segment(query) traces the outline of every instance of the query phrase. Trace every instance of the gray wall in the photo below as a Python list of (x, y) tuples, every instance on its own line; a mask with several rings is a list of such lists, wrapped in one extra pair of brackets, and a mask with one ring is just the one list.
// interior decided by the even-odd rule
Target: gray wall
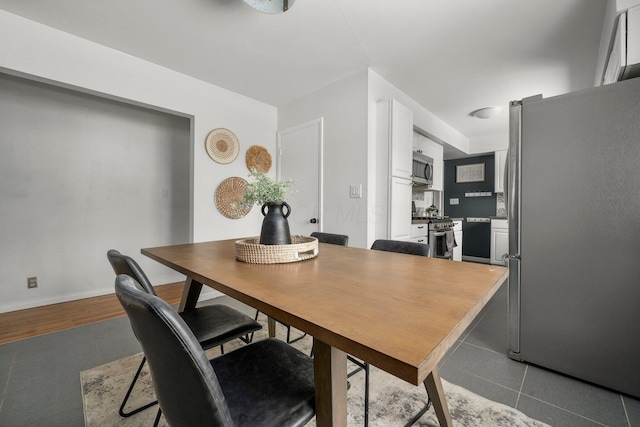
[[(156, 284), (181, 279), (178, 275), (139, 254), (140, 248), (189, 241), (190, 237), (190, 120), (35, 82), (0, 74), (0, 312), (112, 292), (113, 274), (104, 255), (110, 247), (135, 256)], [(28, 276), (38, 276), (39, 288), (27, 290)]]
[[(445, 161), (444, 172), (444, 210), (446, 215), (455, 218), (463, 218), (463, 256), (467, 256), (490, 259), (491, 231), (490, 223), (476, 223), (466, 221), (467, 217), (490, 217), (496, 215), (496, 196), (494, 189), (495, 180), (494, 175), (494, 154), (490, 155), (480, 156)], [(475, 164), (476, 163), (485, 163), (485, 182), (461, 183), (456, 183), (456, 166), (461, 165)], [(491, 196), (479, 197), (465, 197), (466, 192), (491, 192)], [(450, 198), (458, 198), (460, 204), (454, 205), (450, 204)]]

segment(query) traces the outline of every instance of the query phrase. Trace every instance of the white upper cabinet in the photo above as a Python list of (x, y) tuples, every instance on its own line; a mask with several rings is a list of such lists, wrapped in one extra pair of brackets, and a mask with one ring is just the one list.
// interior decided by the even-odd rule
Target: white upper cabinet
[(411, 179), (412, 171), (413, 125), (413, 112), (409, 109), (395, 100), (378, 102), (378, 116), (377, 124), (383, 133), (387, 133), (387, 137), (389, 146), (389, 167), (390, 175), (405, 179)]
[(506, 150), (495, 151), (494, 156), (495, 161), (494, 166), (494, 173), (495, 177), (494, 190), (495, 193), (502, 193), (505, 191), (504, 187), (505, 181), (506, 165), (507, 155), (508, 151)]
[(420, 137), (423, 136), (416, 132), (414, 132), (413, 135), (413, 151), (421, 153), (422, 151), (421, 141)]
[(433, 159), (433, 183), (428, 189), (439, 191), (443, 191), (443, 177), (444, 173), (443, 152), (443, 146), (428, 138), (421, 134), (414, 132), (414, 151), (417, 151)]
[(376, 198), (387, 205), (385, 212), (386, 218), (376, 223), (375, 230), (375, 238), (382, 238), (409, 241), (411, 228), (412, 175), (413, 163), (413, 112), (395, 100), (382, 100), (377, 102), (376, 135), (377, 154), (376, 163)]

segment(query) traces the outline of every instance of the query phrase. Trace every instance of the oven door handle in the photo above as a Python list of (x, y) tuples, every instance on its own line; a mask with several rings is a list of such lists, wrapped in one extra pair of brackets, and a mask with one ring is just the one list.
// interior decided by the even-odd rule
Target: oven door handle
[(447, 234), (444, 232), (433, 232), (433, 236), (435, 237), (444, 236)]

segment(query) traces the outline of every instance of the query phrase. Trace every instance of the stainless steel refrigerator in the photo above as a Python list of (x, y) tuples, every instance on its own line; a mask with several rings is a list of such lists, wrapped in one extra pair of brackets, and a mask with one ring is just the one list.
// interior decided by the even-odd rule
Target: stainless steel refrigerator
[(640, 78), (617, 83), (545, 99), (541, 96), (527, 98), (511, 104), (506, 202), (509, 222), (509, 352), (512, 357), (640, 398)]

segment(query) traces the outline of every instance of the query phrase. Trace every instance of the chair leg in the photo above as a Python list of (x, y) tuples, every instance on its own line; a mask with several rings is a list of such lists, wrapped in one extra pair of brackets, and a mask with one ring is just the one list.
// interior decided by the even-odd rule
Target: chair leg
[[(404, 427), (409, 427), (415, 424), (430, 408), (432, 404), (430, 397), (427, 389), (427, 402), (426, 406), (404, 425)], [(425, 385), (425, 391), (426, 389), (426, 383)]]
[(157, 427), (161, 418), (161, 414), (162, 414), (161, 408), (159, 408), (154, 422), (153, 427)]
[(119, 413), (121, 417), (128, 417), (140, 412), (148, 408), (157, 404), (158, 402), (157, 400), (147, 404), (129, 412), (125, 412), (124, 408), (130, 396), (132, 391), (143, 368), (147, 358), (143, 356), (143, 358), (136, 373), (124, 398), (119, 409)]
[(364, 418), (364, 427), (368, 427), (369, 417), (369, 374), (370, 372), (368, 363), (365, 363), (365, 368), (364, 366), (365, 374), (365, 383)]
[(358, 366), (358, 367), (347, 374), (347, 379), (359, 372), (364, 370), (365, 374), (365, 384), (364, 407), (364, 427), (368, 427), (369, 411), (369, 377), (370, 371), (368, 362), (361, 361), (349, 355), (348, 354), (347, 359)]
[(287, 329), (287, 338), (286, 342), (289, 344), (295, 343), (296, 342), (304, 338), (307, 334), (305, 333), (299, 337), (296, 338), (292, 340), (290, 338), (291, 331), (291, 327), (290, 325), (286, 325)]
[[(305, 333), (299, 337), (296, 338), (292, 340), (290, 337), (291, 331), (291, 326), (289, 325), (285, 325), (287, 329), (287, 336), (286, 341), (289, 345), (290, 344), (294, 343), (304, 338), (307, 334)], [(253, 339), (254, 333), (252, 332), (248, 337), (247, 343), (251, 343)], [(260, 312), (257, 310), (255, 315), (254, 320), (257, 321)]]
[[(247, 335), (247, 339), (246, 343), (248, 344), (252, 342), (254, 337), (254, 331)], [(254, 321), (258, 322), (258, 318), (260, 311), (258, 310), (256, 310), (256, 315), (255, 313)]]

